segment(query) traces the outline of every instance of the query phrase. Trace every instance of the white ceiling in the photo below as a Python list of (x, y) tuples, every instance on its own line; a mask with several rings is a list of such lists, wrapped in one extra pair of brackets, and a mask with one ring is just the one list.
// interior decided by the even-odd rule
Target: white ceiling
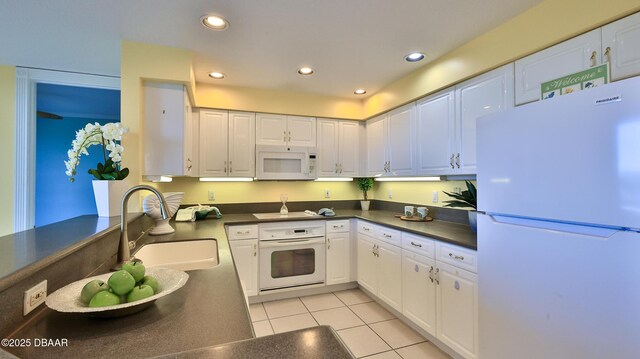
[[(367, 88), (369, 95), (397, 79), (537, 4), (542, 0), (182, 0), (55, 0), (0, 0), (0, 64), (120, 76), (120, 43), (122, 39), (189, 49), (195, 53), (194, 66), (197, 82), (286, 90), (353, 98), (352, 90), (359, 87)], [(231, 24), (227, 31), (210, 31), (199, 23), (200, 16), (209, 13), (222, 14)], [(406, 63), (402, 57), (413, 50), (427, 53), (427, 59), (417, 63)], [(295, 71), (303, 65), (314, 67), (316, 74), (304, 77)], [(208, 71), (222, 71), (228, 76), (223, 80), (214, 80), (207, 77)]]

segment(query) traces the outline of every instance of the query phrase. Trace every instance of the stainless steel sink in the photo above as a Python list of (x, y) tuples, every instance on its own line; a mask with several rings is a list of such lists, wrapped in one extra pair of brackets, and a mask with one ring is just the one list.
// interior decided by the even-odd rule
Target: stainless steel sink
[(203, 239), (199, 240), (188, 240), (173, 242), (152, 243), (143, 246), (134, 254), (135, 258), (142, 260), (146, 267), (163, 267), (186, 271), (192, 270), (212, 268), (219, 264), (217, 243), (215, 239)]

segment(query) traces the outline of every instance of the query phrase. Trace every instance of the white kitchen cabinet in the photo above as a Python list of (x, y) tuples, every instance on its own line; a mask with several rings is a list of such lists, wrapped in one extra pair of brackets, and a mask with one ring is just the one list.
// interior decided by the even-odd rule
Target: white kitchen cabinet
[(193, 145), (192, 116), (191, 104), (184, 85), (150, 82), (145, 82), (143, 87), (144, 95), (144, 131), (143, 135), (144, 145), (144, 161), (143, 176), (189, 176), (193, 175), (194, 164), (192, 158)]
[(406, 176), (416, 174), (416, 127), (415, 104), (412, 103), (399, 108), (367, 121), (367, 141), (368, 169), (367, 173), (369, 176), (390, 175)]
[(253, 296), (258, 295), (258, 239), (245, 239), (243, 240), (233, 240), (229, 241), (230, 246), (238, 275), (240, 279), (244, 284), (247, 296)]
[(476, 359), (478, 352), (478, 288), (477, 275), (468, 271), (438, 261), (437, 265), (438, 269), (438, 284), (436, 288), (437, 326), (437, 338), (467, 359)]
[(293, 116), (258, 113), (256, 116), (256, 144), (261, 145), (312, 146), (316, 146), (316, 119), (312, 117)]
[(360, 124), (355, 121), (346, 121), (330, 119), (317, 119), (318, 167), (318, 177), (350, 177), (357, 176), (359, 172), (359, 150)]
[(358, 284), (370, 292), (375, 294), (377, 291), (377, 260), (376, 247), (374, 243), (374, 239), (366, 235), (359, 233), (357, 236), (357, 278)]
[(378, 279), (377, 284), (377, 296), (395, 309), (401, 312), (402, 304), (402, 253), (400, 248), (384, 242), (378, 241), (377, 272)]
[(513, 77), (513, 64), (509, 64), (466, 81), (453, 88), (445, 90), (418, 101), (416, 106), (417, 116), (418, 160), (418, 172), (423, 175), (463, 175), (476, 173), (476, 118), (513, 107), (514, 102)]
[(403, 314), (420, 327), (432, 335), (436, 336), (436, 284), (432, 276), (436, 266), (434, 259), (415, 253), (403, 249), (402, 254), (402, 262)]
[(539, 100), (541, 92), (540, 85), (545, 82), (567, 75), (584, 70), (590, 67), (601, 63), (602, 56), (601, 51), (601, 29), (599, 28), (523, 58), (515, 61), (515, 101), (517, 105)]
[(348, 283), (350, 280), (350, 237), (349, 220), (341, 220), (337, 221), (326, 221), (326, 245), (327, 249), (326, 254), (326, 284), (329, 285), (344, 283)]
[(200, 150), (199, 154), (200, 168), (199, 173), (201, 177), (253, 177), (255, 173), (255, 113), (214, 110), (200, 110)]
[(387, 132), (387, 114), (384, 114), (367, 121), (366, 126), (367, 172), (367, 176), (379, 176), (387, 173), (387, 148), (386, 144)]
[(610, 64), (611, 80), (617, 80), (638, 75), (640, 74), (640, 13), (637, 13), (602, 27), (602, 45), (603, 61)]

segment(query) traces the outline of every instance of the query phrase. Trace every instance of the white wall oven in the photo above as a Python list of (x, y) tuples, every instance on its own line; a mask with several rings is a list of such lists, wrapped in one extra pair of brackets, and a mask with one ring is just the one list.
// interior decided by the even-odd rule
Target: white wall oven
[(324, 221), (298, 221), (285, 223), (280, 222), (260, 224), (259, 228), (260, 274), (260, 291), (266, 291), (276, 289), (301, 286), (313, 284), (320, 284), (325, 282), (325, 230)]

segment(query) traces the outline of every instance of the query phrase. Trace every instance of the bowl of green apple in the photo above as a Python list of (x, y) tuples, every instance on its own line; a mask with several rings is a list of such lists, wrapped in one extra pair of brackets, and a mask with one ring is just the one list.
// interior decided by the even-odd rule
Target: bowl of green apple
[(67, 313), (81, 313), (96, 317), (118, 317), (132, 314), (148, 308), (158, 299), (176, 291), (186, 283), (189, 277), (187, 273), (179, 270), (159, 267), (146, 268), (140, 260), (134, 260), (124, 264), (121, 270), (78, 280), (59, 289), (46, 298), (46, 305), (55, 311)]

